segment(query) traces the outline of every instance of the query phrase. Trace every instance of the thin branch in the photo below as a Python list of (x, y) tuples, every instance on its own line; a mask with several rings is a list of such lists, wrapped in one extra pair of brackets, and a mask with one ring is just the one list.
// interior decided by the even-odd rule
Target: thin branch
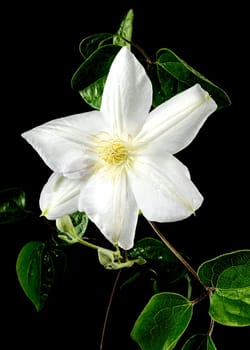
[(149, 63), (149, 65), (153, 64), (153, 63), (150, 58), (146, 52), (141, 46), (134, 42), (129, 40), (122, 36), (121, 35), (122, 40), (124, 40), (126, 42), (130, 44), (138, 50), (142, 55), (145, 59), (148, 65)]
[(214, 328), (214, 324), (215, 324), (214, 320), (211, 318), (208, 332), (208, 335), (211, 336)]
[(193, 276), (203, 287), (207, 292), (208, 288), (208, 287), (202, 283), (202, 282), (199, 278), (196, 272), (192, 267), (184, 258), (169, 242), (163, 235), (154, 223), (150, 221), (148, 221), (148, 222), (153, 229), (154, 231), (162, 241), (168, 248), (177, 258), (187, 269)]
[(115, 291), (117, 287), (118, 281), (120, 277), (121, 272), (121, 268), (118, 272), (116, 277), (114, 283), (110, 296), (109, 301), (107, 307), (107, 308), (103, 325), (100, 344), (99, 350), (103, 350), (104, 339), (106, 330), (107, 323), (110, 311), (111, 306), (114, 296)]
[(208, 289), (207, 291), (203, 292), (200, 296), (195, 299), (191, 300), (192, 305), (194, 305), (200, 302), (206, 298), (209, 294), (209, 293)]

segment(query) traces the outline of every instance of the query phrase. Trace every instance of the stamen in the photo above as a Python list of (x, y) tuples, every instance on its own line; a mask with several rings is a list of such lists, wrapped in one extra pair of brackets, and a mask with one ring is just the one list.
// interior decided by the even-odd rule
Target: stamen
[(104, 146), (99, 154), (102, 159), (108, 163), (113, 165), (118, 164), (126, 160), (128, 155), (127, 149), (126, 148), (124, 144), (117, 140), (112, 140), (114, 141), (109, 142), (105, 145)]
[(128, 157), (128, 150), (125, 144), (119, 139), (112, 139), (108, 140), (103, 140), (99, 143), (98, 148), (98, 156), (102, 159), (109, 164), (114, 165), (118, 165), (126, 161)]

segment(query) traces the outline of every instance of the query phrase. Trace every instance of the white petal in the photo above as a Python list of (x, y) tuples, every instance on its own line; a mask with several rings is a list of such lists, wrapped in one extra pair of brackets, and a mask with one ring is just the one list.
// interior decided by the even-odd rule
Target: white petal
[(111, 173), (105, 170), (100, 170), (95, 174), (93, 175), (81, 189), (81, 194), (79, 204), (79, 210), (85, 212), (88, 216), (97, 226), (106, 238), (114, 245), (119, 244), (120, 247), (124, 249), (129, 249), (133, 246), (134, 238), (138, 215), (138, 209), (135, 200), (128, 183), (126, 173), (122, 172), (114, 171)]
[(191, 143), (191, 142), (197, 134), (199, 130), (210, 114), (216, 110), (217, 106), (215, 102), (199, 84), (197, 84), (192, 87), (178, 94), (169, 100), (159, 106), (151, 112), (149, 117), (146, 121), (143, 128), (139, 134), (137, 139), (147, 143), (151, 143), (150, 147), (154, 147), (161, 152), (166, 151), (172, 154), (177, 153)]
[(41, 193), (39, 202), (42, 213), (45, 216), (49, 219), (53, 220), (63, 216), (67, 214), (70, 214), (78, 210), (78, 203), (80, 190), (81, 180), (76, 180), (68, 179), (64, 177), (59, 174), (53, 173), (50, 177), (48, 181), (43, 188)]
[(124, 134), (136, 135), (141, 128), (150, 109), (152, 102), (152, 85), (143, 67), (131, 52), (124, 46), (118, 53), (112, 64), (106, 81), (102, 98), (101, 111), (110, 125), (112, 131), (119, 136), (123, 136)]
[(22, 134), (22, 135), (34, 148), (39, 154), (47, 165), (55, 172), (64, 174), (65, 176), (74, 177), (81, 176), (87, 172), (93, 163), (92, 155), (88, 152), (88, 148), (91, 141), (88, 134), (104, 131), (106, 131), (106, 126), (99, 110), (85, 113), (78, 114), (67, 117), (56, 119), (34, 128)]
[(129, 176), (131, 184), (137, 203), (143, 214), (148, 220), (163, 222), (168, 222), (181, 220), (193, 214), (200, 206), (203, 200), (203, 198), (195, 186), (190, 179), (190, 176), (187, 168), (173, 156), (169, 154), (164, 156), (164, 159), (159, 157), (159, 159), (152, 160), (142, 156), (140, 160), (136, 161)]

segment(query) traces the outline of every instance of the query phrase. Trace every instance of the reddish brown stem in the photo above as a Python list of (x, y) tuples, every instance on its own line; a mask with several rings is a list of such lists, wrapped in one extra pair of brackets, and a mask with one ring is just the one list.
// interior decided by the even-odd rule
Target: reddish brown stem
[(106, 312), (104, 320), (102, 332), (101, 337), (99, 350), (103, 350), (104, 339), (106, 330), (107, 324), (108, 319), (111, 307), (114, 296), (115, 291), (117, 287), (118, 282), (120, 277), (121, 272), (121, 268), (118, 272), (114, 282), (112, 290), (110, 296)]
[(207, 292), (208, 288), (208, 287), (202, 283), (202, 282), (196, 272), (192, 267), (183, 257), (169, 242), (163, 235), (154, 223), (150, 221), (148, 221), (148, 222), (153, 229), (154, 231), (162, 241), (168, 248), (177, 258), (187, 269), (193, 276), (203, 287)]

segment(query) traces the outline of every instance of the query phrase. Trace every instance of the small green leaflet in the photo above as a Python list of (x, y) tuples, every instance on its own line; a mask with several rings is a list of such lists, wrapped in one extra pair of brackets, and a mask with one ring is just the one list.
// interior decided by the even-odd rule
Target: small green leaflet
[(132, 32), (133, 20), (134, 14), (132, 8), (124, 17), (117, 32), (115, 34), (109, 33), (99, 33), (93, 34), (85, 38), (81, 41), (79, 46), (79, 50), (84, 59), (86, 59), (95, 51), (99, 49), (104, 46), (114, 44), (112, 45), (117, 45), (121, 47), (126, 45), (130, 49), (130, 42), (132, 38)]
[(211, 336), (210, 336), (206, 334), (195, 334), (187, 340), (181, 350), (216, 350), (216, 348)]
[(132, 339), (136, 341), (140, 346), (142, 350), (172, 350), (186, 329), (191, 319), (193, 310), (192, 303), (187, 299), (181, 295), (174, 293), (168, 293), (164, 292), (155, 295), (151, 298), (136, 321), (131, 334)]
[(126, 46), (130, 49), (130, 43), (132, 36), (133, 21), (134, 15), (133, 10), (130, 9), (123, 19), (116, 33), (115, 34), (107, 33), (94, 34), (89, 36), (82, 40), (79, 46), (80, 52), (84, 59), (84, 61), (71, 78), (71, 85), (72, 89), (78, 91), (85, 102), (95, 109), (100, 109), (103, 90), (110, 67), (114, 58), (122, 46)]
[(25, 209), (26, 201), (25, 192), (18, 188), (9, 188), (11, 189), (7, 189), (0, 191), (0, 224), (5, 224), (17, 221), (26, 217), (27, 213), (26, 214)]
[(113, 44), (116, 45), (123, 46), (127, 46), (129, 50), (130, 48), (131, 50), (131, 45), (130, 43), (132, 39), (133, 25), (134, 13), (132, 9), (130, 9), (123, 19), (117, 32), (114, 36), (113, 40)]
[(215, 321), (224, 325), (237, 327), (250, 325), (250, 250), (239, 250), (237, 251), (221, 255), (204, 263), (199, 267), (198, 272), (199, 277), (204, 284), (215, 288), (214, 292), (211, 297), (210, 303), (209, 314)]
[(77, 211), (75, 213), (61, 217), (56, 220), (56, 224), (58, 232), (57, 233), (58, 237), (60, 238), (69, 244), (75, 243), (79, 242), (79, 241), (84, 234), (87, 228), (88, 224), (88, 218), (86, 214), (87, 213)]
[(71, 219), (73, 225), (77, 236), (80, 237), (81, 237), (84, 235), (88, 225), (88, 217), (85, 212), (80, 212), (78, 211), (74, 213), (69, 215)]
[(92, 54), (97, 50), (106, 45), (109, 45), (113, 43), (113, 34), (109, 33), (101, 33), (97, 34), (94, 34), (89, 36), (85, 38), (81, 41), (79, 46), (79, 50), (85, 61), (91, 54)]
[(18, 256), (16, 264), (16, 270), (19, 282), (23, 290), (27, 296), (33, 303), (37, 311), (40, 311), (44, 306), (48, 298), (51, 289), (54, 283), (55, 277), (55, 268), (53, 256), (48, 246), (44, 243), (36, 241), (32, 241), (23, 246)]

